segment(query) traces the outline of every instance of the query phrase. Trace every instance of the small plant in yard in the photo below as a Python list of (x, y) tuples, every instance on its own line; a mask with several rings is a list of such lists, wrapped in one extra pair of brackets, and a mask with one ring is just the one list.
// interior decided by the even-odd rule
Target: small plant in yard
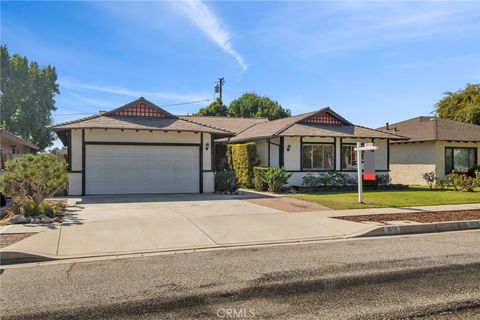
[(429, 171), (431, 172), (426, 172), (422, 174), (423, 179), (425, 180), (429, 188), (433, 190), (437, 179), (436, 180), (436, 175), (434, 171)]
[(2, 179), (1, 185), (0, 189), (8, 196), (12, 198), (15, 207), (18, 211), (26, 216), (33, 216), (44, 215), (52, 218), (59, 209), (59, 205), (45, 200), (46, 199), (53, 196), (60, 190), (65, 188), (67, 184), (67, 166), (65, 161), (57, 159), (54, 155), (48, 154), (43, 154), (33, 155), (29, 154), (6, 162), (6, 171)]
[(263, 172), (261, 179), (268, 187), (268, 191), (273, 192), (279, 192), (284, 184), (286, 184), (291, 175), (287, 173), (285, 169), (281, 168), (269, 168)]
[(218, 192), (225, 192), (232, 193), (237, 191), (239, 187), (239, 182), (237, 177), (234, 171), (220, 171), (215, 174), (215, 190)]
[(466, 174), (460, 173), (452, 173), (446, 176), (451, 185), (454, 189), (456, 191), (463, 191), (472, 192), (476, 189), (475, 188), (480, 186), (480, 171), (477, 171), (477, 172), (475, 177), (471, 177)]

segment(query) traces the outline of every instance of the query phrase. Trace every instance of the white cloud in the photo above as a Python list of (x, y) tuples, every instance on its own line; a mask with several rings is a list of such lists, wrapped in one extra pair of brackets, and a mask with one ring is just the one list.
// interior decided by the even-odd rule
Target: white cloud
[(87, 90), (105, 93), (131, 97), (136, 98), (142, 96), (148, 99), (156, 98), (165, 99), (184, 102), (188, 102), (202, 100), (206, 99), (207, 95), (202, 95), (186, 94), (170, 92), (158, 91), (144, 91), (134, 90), (123, 88), (100, 85), (88, 83), (82, 83), (65, 80), (61, 82), (61, 86), (67, 88), (71, 90)]
[(248, 66), (243, 57), (234, 49), (231, 41), (232, 35), (230, 31), (225, 27), (218, 16), (203, 3), (198, 0), (187, 0), (177, 6), (180, 12), (190, 19), (191, 22), (196, 26), (227, 53), (235, 59), (244, 71), (248, 68)]

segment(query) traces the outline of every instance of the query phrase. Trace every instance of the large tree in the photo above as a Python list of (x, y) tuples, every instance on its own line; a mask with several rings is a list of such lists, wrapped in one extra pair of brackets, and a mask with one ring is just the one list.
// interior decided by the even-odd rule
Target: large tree
[(219, 98), (218, 98), (206, 107), (201, 109), (195, 114), (193, 115), (200, 116), (227, 116), (228, 114), (228, 110), (227, 108)]
[(52, 112), (56, 110), (54, 96), (60, 93), (57, 81), (57, 76), (55, 68), (51, 66), (41, 67), (36, 61), (30, 61), (25, 57), (17, 54), (10, 56), (7, 47), (2, 45), (0, 49), (1, 70), (0, 83), (1, 91), (0, 106), (0, 126), (13, 133), (37, 145), (42, 149), (51, 145), (55, 137), (45, 126), (52, 124)]
[(464, 89), (454, 92), (446, 92), (444, 97), (435, 105), (435, 110), (439, 117), (458, 121), (480, 125), (480, 84), (468, 84)]
[(254, 93), (245, 93), (240, 97), (232, 101), (229, 106), (228, 113), (230, 116), (237, 117), (265, 117), (271, 120), (281, 118), (287, 117), (291, 115), (290, 110), (284, 108), (276, 101), (264, 96), (260, 96)]

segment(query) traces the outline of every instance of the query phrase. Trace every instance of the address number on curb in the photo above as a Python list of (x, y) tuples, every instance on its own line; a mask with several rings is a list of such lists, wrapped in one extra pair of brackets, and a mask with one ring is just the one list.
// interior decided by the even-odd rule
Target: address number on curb
[(469, 221), (467, 222), (467, 226), (470, 228), (480, 228), (480, 220), (476, 220), (478, 221)]
[(384, 232), (387, 234), (396, 234), (400, 233), (400, 227), (398, 226), (386, 226), (388, 227), (384, 227)]

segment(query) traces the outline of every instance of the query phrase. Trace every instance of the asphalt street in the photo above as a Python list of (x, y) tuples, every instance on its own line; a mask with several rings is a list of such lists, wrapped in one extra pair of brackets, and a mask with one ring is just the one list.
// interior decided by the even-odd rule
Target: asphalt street
[(77, 262), (3, 266), (0, 278), (1, 292), (0, 311), (3, 319), (441, 319), (480, 319), (480, 231), (444, 233), (284, 245), (207, 251), (188, 253)]

